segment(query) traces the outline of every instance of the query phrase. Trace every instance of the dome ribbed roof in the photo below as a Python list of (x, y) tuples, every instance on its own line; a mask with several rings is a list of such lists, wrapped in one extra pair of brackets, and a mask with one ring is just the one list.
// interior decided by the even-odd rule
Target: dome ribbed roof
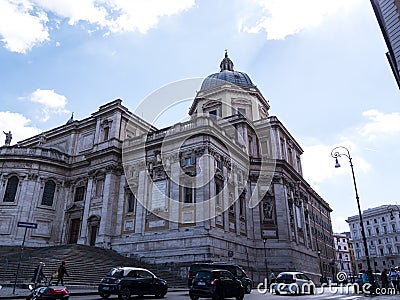
[(234, 71), (233, 68), (233, 63), (228, 56), (227, 52), (225, 52), (225, 58), (221, 61), (220, 66), (220, 72), (212, 74), (205, 78), (203, 82), (200, 90), (205, 90), (213, 88), (224, 84), (227, 82), (240, 86), (250, 87), (255, 86), (252, 82), (250, 78), (246, 73), (242, 72)]

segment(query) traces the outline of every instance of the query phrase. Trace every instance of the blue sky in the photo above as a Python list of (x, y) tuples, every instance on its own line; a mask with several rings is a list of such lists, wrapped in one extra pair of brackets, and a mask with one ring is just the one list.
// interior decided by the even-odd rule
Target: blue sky
[[(144, 0), (58, 0), (0, 0), (0, 128), (5, 131), (12, 130), (14, 142), (65, 123), (73, 111), (75, 119), (84, 119), (106, 102), (119, 98), (133, 111), (143, 98), (165, 84), (191, 77), (204, 77), (219, 70), (219, 64), (227, 48), (236, 70), (246, 72), (270, 102), (270, 114), (278, 117), (302, 146), (305, 152), (302, 157), (304, 176), (312, 186), (333, 208), (333, 226), (335, 231), (349, 230), (345, 218), (357, 213), (350, 168), (347, 161), (341, 160), (342, 168), (336, 170), (330, 154), (333, 147), (340, 145), (348, 147), (353, 158), (362, 209), (385, 204), (400, 204), (395, 188), (398, 183), (400, 122), (399, 91), (385, 57), (386, 47), (369, 1), (361, 0), (250, 0), (246, 1)], [(182, 115), (173, 114), (170, 120), (171, 124), (184, 118), (190, 103), (180, 111)]]

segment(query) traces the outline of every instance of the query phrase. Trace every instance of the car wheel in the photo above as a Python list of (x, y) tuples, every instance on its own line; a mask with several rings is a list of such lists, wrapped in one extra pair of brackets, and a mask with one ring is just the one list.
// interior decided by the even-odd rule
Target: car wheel
[(162, 298), (167, 294), (167, 290), (165, 288), (161, 288), (155, 295), (156, 298)]
[(278, 295), (280, 295), (280, 292), (277, 290), (275, 290), (275, 293)]
[(244, 292), (240, 292), (240, 293), (237, 297), (236, 295), (236, 300), (243, 300), (244, 296)]
[(118, 296), (119, 299), (122, 300), (126, 300), (130, 299), (131, 295), (131, 293), (129, 289), (130, 288), (123, 288), (120, 292)]
[(198, 300), (199, 298), (199, 296), (191, 295), (190, 294), (190, 299), (193, 300)]
[(251, 284), (247, 284), (245, 287), (245, 292), (246, 294), (250, 294), (252, 289), (252, 288)]
[(100, 292), (99, 294), (101, 298), (106, 299), (111, 295), (107, 293)]
[(310, 293), (311, 295), (315, 294), (315, 288), (312, 286), (310, 286)]

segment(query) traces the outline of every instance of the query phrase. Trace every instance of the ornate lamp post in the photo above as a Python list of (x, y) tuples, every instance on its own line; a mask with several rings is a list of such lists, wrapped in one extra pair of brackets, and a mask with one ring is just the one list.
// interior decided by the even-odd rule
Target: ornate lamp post
[(269, 278), (268, 274), (267, 259), (267, 247), (266, 249), (267, 238), (264, 238), (263, 240), (264, 246), (264, 250), (265, 254), (264, 252), (265, 260), (265, 267), (266, 277), (267, 287), (266, 287), (268, 290), (269, 286)]
[(349, 159), (349, 161), (352, 173), (353, 181), (355, 192), (358, 209), (359, 216), (360, 220), (361, 231), (365, 252), (367, 263), (367, 273), (368, 281), (371, 285), (372, 291), (374, 293), (376, 286), (371, 265), (368, 247), (367, 242), (364, 225), (362, 215), (359, 198), (356, 183), (354, 170), (350, 153), (348, 149), (342, 146), (339, 146), (334, 148), (331, 152), (331, 156), (335, 159), (335, 168), (341, 167), (338, 161), (338, 157), (345, 156)]
[[(321, 251), (319, 248), (317, 251), (319, 263), (319, 267), (321, 275), (321, 278), (325, 277), (324, 276), (321, 263)], [(323, 283), (321, 279), (321, 284)]]

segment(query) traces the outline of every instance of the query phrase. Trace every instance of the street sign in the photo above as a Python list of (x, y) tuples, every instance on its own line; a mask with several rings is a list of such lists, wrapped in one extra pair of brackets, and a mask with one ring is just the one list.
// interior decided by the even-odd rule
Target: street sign
[(20, 227), (31, 228), (36, 229), (38, 224), (36, 223), (20, 222), (19, 221), (17, 226)]

